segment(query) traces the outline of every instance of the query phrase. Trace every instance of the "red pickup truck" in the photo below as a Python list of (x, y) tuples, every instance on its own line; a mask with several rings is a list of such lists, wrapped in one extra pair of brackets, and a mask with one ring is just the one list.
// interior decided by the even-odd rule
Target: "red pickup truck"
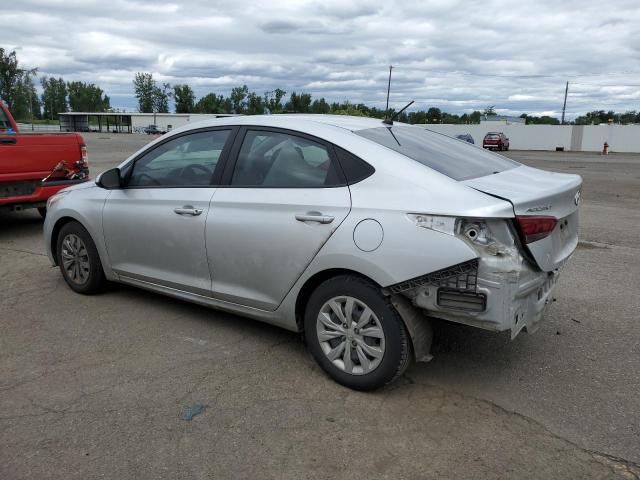
[(42, 216), (46, 215), (46, 200), (62, 188), (89, 180), (86, 147), (82, 136), (76, 133), (20, 133), (17, 125), (4, 103), (0, 99), (0, 209), (20, 210), (28, 208), (37, 208)]

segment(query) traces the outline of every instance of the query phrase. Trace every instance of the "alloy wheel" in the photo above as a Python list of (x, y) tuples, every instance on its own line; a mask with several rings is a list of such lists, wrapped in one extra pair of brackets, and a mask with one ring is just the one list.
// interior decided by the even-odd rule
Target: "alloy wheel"
[(370, 373), (380, 365), (385, 352), (385, 336), (380, 321), (371, 309), (361, 301), (353, 297), (347, 296), (333, 297), (323, 305), (319, 312), (316, 323), (316, 333), (321, 348), (325, 355), (336, 367), (345, 372), (354, 375), (362, 375)]
[(77, 285), (83, 285), (88, 281), (90, 273), (90, 266), (89, 255), (85, 244), (79, 236), (71, 233), (64, 237), (62, 243), (61, 254), (62, 266), (68, 278)]

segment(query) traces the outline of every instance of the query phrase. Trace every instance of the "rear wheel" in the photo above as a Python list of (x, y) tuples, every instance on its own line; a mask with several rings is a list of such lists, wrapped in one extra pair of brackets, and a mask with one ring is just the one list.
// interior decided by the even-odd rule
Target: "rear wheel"
[(95, 244), (87, 230), (77, 222), (70, 222), (62, 227), (57, 240), (57, 257), (60, 269), (64, 279), (71, 289), (82, 294), (93, 294), (102, 290), (106, 282), (103, 270)]
[(409, 364), (412, 354), (411, 340), (404, 324), (398, 313), (378, 287), (363, 279), (353, 276), (338, 276), (323, 282), (313, 293), (306, 307), (304, 323), (305, 337), (308, 347), (315, 359), (324, 371), (338, 383), (357, 390), (370, 390), (381, 387), (393, 381), (405, 371)]

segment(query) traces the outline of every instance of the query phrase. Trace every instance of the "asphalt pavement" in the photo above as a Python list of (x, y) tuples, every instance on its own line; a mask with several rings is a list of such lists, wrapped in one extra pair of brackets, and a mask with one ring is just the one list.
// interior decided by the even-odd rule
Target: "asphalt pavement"
[[(374, 393), (353, 392), (332, 382), (317, 367), (297, 335), (267, 325), (124, 286), (114, 286), (103, 294), (89, 297), (73, 294), (44, 255), (40, 220), (36, 212), (0, 213), (0, 479), (186, 478), (640, 478), (640, 342), (638, 286), (640, 282), (640, 155), (511, 151), (507, 155), (531, 166), (584, 175), (580, 246), (562, 274), (555, 298), (539, 331), (515, 339), (467, 327), (437, 322), (432, 363), (413, 365), (397, 383)], [(86, 134), (93, 174), (115, 165), (151, 138), (139, 135)]]

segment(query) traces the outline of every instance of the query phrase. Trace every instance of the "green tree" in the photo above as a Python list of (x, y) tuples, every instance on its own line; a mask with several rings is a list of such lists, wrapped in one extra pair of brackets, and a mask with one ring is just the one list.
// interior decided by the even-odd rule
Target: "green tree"
[(227, 113), (231, 110), (231, 101), (223, 96), (212, 93), (211, 92), (198, 100), (194, 107), (194, 113), (206, 114)]
[(318, 100), (314, 100), (312, 104), (310, 109), (312, 113), (319, 114), (326, 114), (330, 113), (331, 109), (330, 105), (328, 104), (324, 98), (322, 98)]
[(247, 85), (242, 86), (234, 87), (231, 92), (230, 97), (233, 112), (239, 114), (246, 113), (247, 101), (247, 97), (249, 93)]
[(498, 114), (495, 111), (495, 107), (493, 106), (488, 106), (483, 112), (484, 115), (487, 116), (494, 116)]
[[(577, 117), (574, 122), (575, 124), (580, 125), (585, 125), (607, 123), (621, 123), (622, 115), (615, 112), (611, 111), (598, 110), (589, 112), (582, 116)], [(639, 120), (637, 116), (634, 122), (636, 122)]]
[(462, 123), (461, 118), (459, 115), (455, 114), (451, 114), (446, 112), (442, 112), (441, 114), (441, 118), (440, 122), (446, 124), (458, 124)]
[(427, 120), (427, 113), (424, 111), (413, 111), (415, 112), (410, 112), (408, 115), (409, 119), (409, 123), (414, 124), (423, 124), (428, 123)]
[(41, 108), (38, 94), (33, 83), (31, 76), (25, 76), (16, 84), (15, 99), (11, 112), (16, 120), (27, 121), (37, 118), (41, 118)]
[(153, 93), (153, 112), (160, 113), (169, 113), (169, 101), (172, 96), (171, 87), (170, 83), (163, 83), (161, 88), (154, 84)]
[(265, 111), (265, 106), (263, 98), (255, 93), (256, 92), (252, 92), (247, 95), (247, 109), (246, 113), (250, 115), (263, 114)]
[(362, 110), (358, 108), (358, 105), (355, 105), (348, 101), (343, 101), (345, 102), (339, 103), (335, 102), (331, 104), (331, 113), (339, 115), (362, 116), (366, 116), (366, 113)]
[(177, 85), (174, 85), (173, 90), (174, 90), (175, 110), (176, 113), (190, 113), (194, 111), (195, 103), (195, 97), (194, 93), (192, 89), (189, 85), (185, 84), (181, 84)]
[(624, 113), (619, 115), (620, 119), (620, 123), (624, 124), (628, 124), (637, 122), (640, 117), (640, 115), (635, 111), (627, 111)]
[(53, 77), (49, 78), (45, 76), (41, 80), (41, 84), (43, 89), (43, 93), (41, 98), (44, 111), (44, 118), (51, 119), (57, 118), (57, 115), (68, 111), (67, 100), (67, 86), (65, 81), (61, 77), (57, 79)]
[(302, 93), (298, 95), (296, 92), (292, 92), (289, 100), (285, 106), (285, 110), (296, 113), (308, 113), (310, 110), (311, 101), (312, 97), (310, 93)]
[(554, 117), (548, 116), (546, 115), (538, 117), (536, 116), (530, 116), (524, 113), (519, 118), (524, 118), (527, 125), (532, 124), (560, 125), (560, 120)]
[(75, 112), (104, 112), (110, 110), (110, 98), (104, 94), (103, 90), (94, 84), (89, 84), (77, 81), (67, 83), (67, 87), (69, 104), (70, 109)]
[(427, 123), (441, 123), (442, 119), (442, 113), (440, 109), (436, 107), (433, 107), (429, 108), (426, 115), (427, 115)]
[(151, 73), (137, 72), (133, 81), (135, 95), (138, 101), (138, 110), (142, 113), (153, 113), (154, 105), (154, 97), (155, 89), (157, 88), (156, 83)]
[(16, 119), (27, 119), (33, 116), (39, 116), (39, 103), (32, 78), (36, 73), (37, 69), (27, 69), (21, 68), (15, 51), (8, 52), (4, 49), (0, 47), (0, 99), (4, 100)]
[(287, 92), (277, 87), (274, 91), (269, 91), (264, 93), (264, 103), (271, 113), (278, 113), (282, 112), (283, 108), (282, 100)]

